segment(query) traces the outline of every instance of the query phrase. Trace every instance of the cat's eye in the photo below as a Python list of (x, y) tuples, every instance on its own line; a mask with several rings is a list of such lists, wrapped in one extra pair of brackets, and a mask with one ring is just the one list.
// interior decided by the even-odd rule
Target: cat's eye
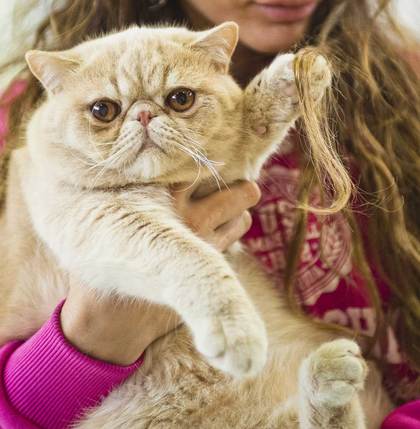
[(169, 93), (166, 99), (166, 104), (172, 109), (177, 112), (183, 112), (191, 108), (194, 103), (195, 99), (195, 92), (188, 88), (177, 88)]
[(91, 112), (94, 117), (99, 120), (103, 122), (111, 122), (120, 114), (121, 110), (119, 104), (113, 101), (109, 100), (97, 100), (91, 107)]

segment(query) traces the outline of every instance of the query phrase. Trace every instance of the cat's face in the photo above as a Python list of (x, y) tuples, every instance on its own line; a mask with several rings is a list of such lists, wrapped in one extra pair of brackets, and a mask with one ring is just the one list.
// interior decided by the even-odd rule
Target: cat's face
[(144, 181), (169, 182), (194, 178), (200, 163), (203, 174), (207, 169), (205, 163), (225, 159), (228, 148), (227, 140), (238, 124), (240, 90), (227, 73), (230, 57), (237, 41), (237, 27), (233, 24), (226, 24), (208, 32), (195, 33), (182, 29), (146, 29), (132, 28), (126, 31), (84, 43), (69, 51), (51, 54), (35, 51), (26, 54), (31, 69), (47, 89), (49, 95), (45, 105), (43, 117), (46, 122), (42, 132), (47, 141), (54, 142), (55, 148), (80, 161), (80, 167), (92, 172), (92, 176), (101, 174), (105, 177), (122, 176), (129, 181)]

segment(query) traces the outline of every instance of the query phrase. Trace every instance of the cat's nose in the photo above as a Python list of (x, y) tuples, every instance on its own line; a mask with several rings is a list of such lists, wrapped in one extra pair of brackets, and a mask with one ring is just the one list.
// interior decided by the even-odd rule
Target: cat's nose
[(146, 127), (154, 116), (151, 111), (140, 111), (138, 115), (137, 120), (145, 127)]

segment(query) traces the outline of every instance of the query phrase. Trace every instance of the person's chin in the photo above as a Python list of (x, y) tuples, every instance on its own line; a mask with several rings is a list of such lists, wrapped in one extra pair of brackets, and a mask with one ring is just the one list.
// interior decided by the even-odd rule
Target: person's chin
[(255, 51), (263, 54), (274, 55), (281, 52), (286, 52), (292, 49), (303, 37), (307, 26), (307, 21), (301, 21), (290, 24), (280, 24), (268, 26), (264, 28), (254, 28), (242, 31), (240, 38), (242, 44)]

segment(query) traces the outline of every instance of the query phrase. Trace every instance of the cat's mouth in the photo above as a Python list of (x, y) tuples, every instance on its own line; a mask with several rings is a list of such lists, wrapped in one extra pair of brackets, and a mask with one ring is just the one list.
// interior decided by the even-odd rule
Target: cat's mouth
[(146, 137), (143, 143), (139, 149), (137, 153), (139, 155), (145, 151), (157, 149), (163, 151), (161, 147), (148, 137)]
[(127, 167), (133, 164), (141, 157), (148, 156), (155, 156), (161, 154), (167, 155), (167, 153), (160, 145), (155, 142), (149, 137), (147, 136), (143, 141), (139, 147), (133, 148), (135, 150), (129, 151), (131, 152), (125, 159), (124, 163)]
[(137, 152), (136, 157), (137, 157), (144, 153), (145, 152), (154, 150), (158, 150), (162, 152), (166, 155), (167, 154), (165, 150), (159, 145), (153, 141), (150, 137), (146, 137), (143, 143)]
[(122, 156), (117, 157), (113, 164), (113, 168), (128, 168), (135, 164), (141, 159), (145, 158), (149, 158), (154, 159), (156, 162), (161, 154), (168, 155), (167, 151), (161, 147), (161, 145), (157, 143), (148, 136), (137, 136), (132, 139), (131, 144), (128, 143), (125, 152)]

